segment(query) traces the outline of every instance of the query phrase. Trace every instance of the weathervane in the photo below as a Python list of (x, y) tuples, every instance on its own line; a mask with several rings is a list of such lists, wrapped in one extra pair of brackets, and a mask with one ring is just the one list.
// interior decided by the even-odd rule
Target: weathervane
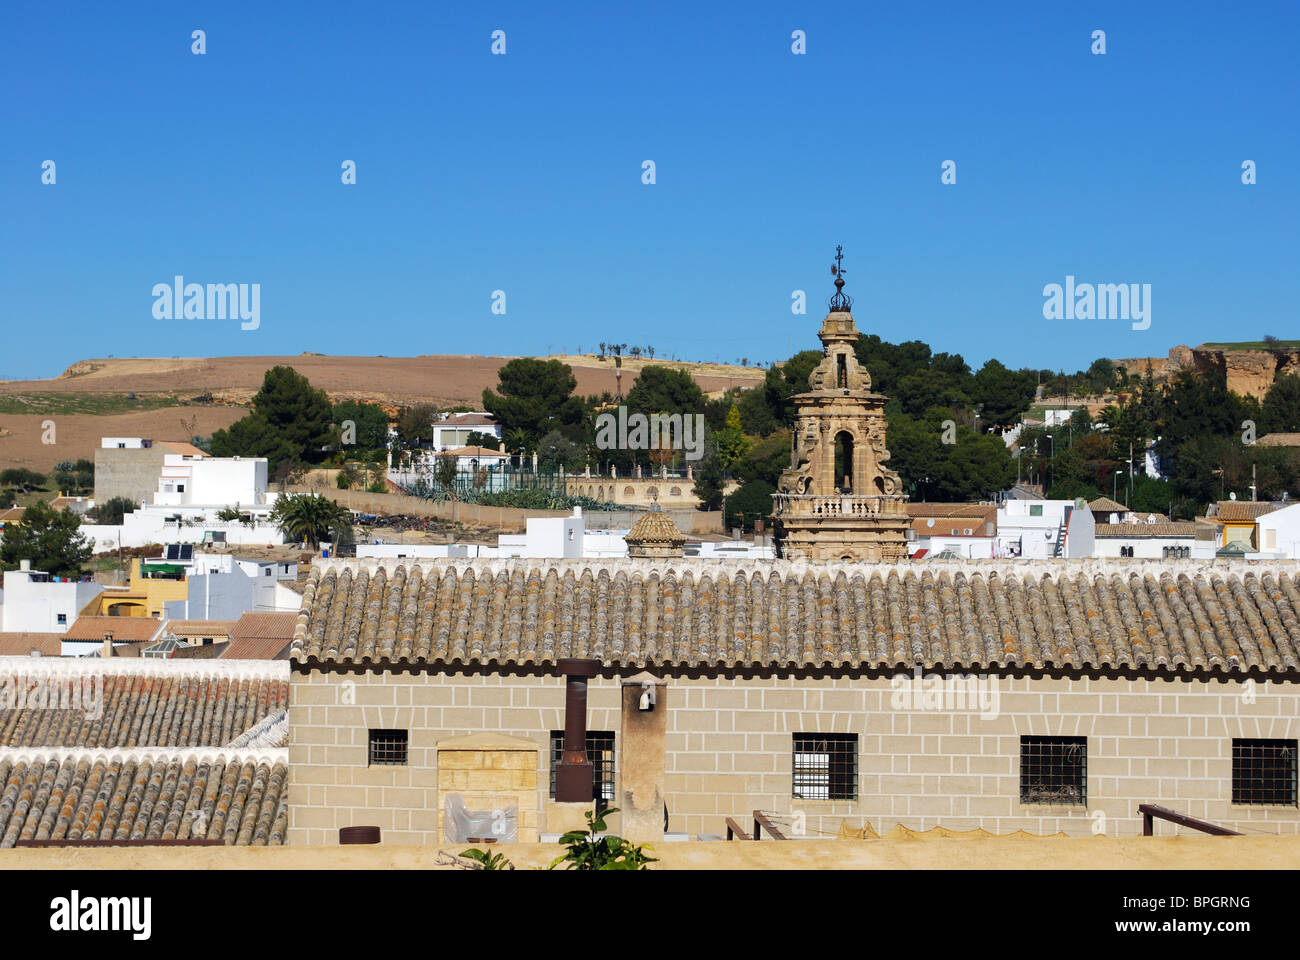
[(843, 293), (843, 287), (845, 282), (843, 278), (844, 271), (842, 265), (843, 256), (842, 251), (842, 245), (837, 245), (835, 258), (836, 264), (832, 266), (831, 271), (835, 279), (836, 294), (829, 301), (830, 312), (850, 312), (852, 304), (852, 299)]

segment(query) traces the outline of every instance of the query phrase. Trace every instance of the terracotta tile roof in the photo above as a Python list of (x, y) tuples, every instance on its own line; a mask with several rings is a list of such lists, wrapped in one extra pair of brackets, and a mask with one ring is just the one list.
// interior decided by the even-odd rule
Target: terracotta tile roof
[(496, 560), (410, 562), (354, 559), (314, 562), (290, 658), (305, 668), (317, 663), (553, 664), (562, 657), (594, 657), (608, 666), (672, 665), (717, 670), (739, 667), (1073, 667), (1300, 671), (1300, 572), (1283, 561), (1244, 568), (1231, 562), (1171, 561), (1139, 565), (1112, 560), (1062, 562), (990, 561), (919, 571), (914, 564), (803, 563), (786, 561)]
[(446, 420), (437, 422), (433, 425), (440, 427), (481, 426), (496, 427), (498, 422), (492, 417), (481, 414), (470, 414), (456, 414), (449, 416)]
[(950, 517), (983, 518), (996, 519), (997, 505), (983, 504), (949, 503), (910, 503), (905, 504), (908, 517)]
[(493, 458), (505, 458), (509, 455), (497, 449), (493, 449), (480, 446), (466, 446), (464, 447), (443, 451), (443, 455), (450, 455), (458, 457)]
[(215, 751), (178, 752), (174, 751), (47, 752), (25, 751), (0, 752), (0, 848), (11, 848), (18, 839), (98, 840), (188, 839), (195, 837), (224, 840), (227, 845), (283, 845), (287, 823), (287, 751), (265, 750), (226, 755)]
[(1167, 537), (1196, 537), (1198, 524), (1190, 522), (1123, 523), (1114, 524), (1100, 523), (1095, 525), (1095, 536), (1100, 537), (1135, 538)]
[(990, 535), (986, 525), (991, 522), (995, 523), (996, 510), (994, 516), (987, 519), (976, 516), (943, 516), (915, 517), (911, 519), (912, 528), (918, 537), (942, 536), (944, 537), (961, 536), (985, 537)]
[(180, 648), (172, 653), (171, 659), (218, 659), (229, 646), (229, 640), (219, 640), (209, 644), (196, 645)]
[(180, 638), (206, 638), (229, 637), (236, 620), (193, 620), (171, 619), (166, 621), (166, 631), (171, 633)]
[(159, 446), (164, 447), (169, 453), (191, 456), (196, 456), (205, 457), (209, 456), (206, 452), (190, 443), (185, 441), (173, 441), (162, 440), (154, 442)]
[(19, 507), (11, 507), (0, 511), (0, 524), (13, 522), (14, 523), (20, 522), (25, 512), (25, 508)]
[(223, 654), (224, 659), (251, 659), (260, 660), (285, 659), (292, 640), (298, 613), (244, 613), (232, 629), (230, 645)]
[(64, 639), (69, 640), (102, 642), (107, 633), (112, 633), (114, 643), (146, 643), (154, 641), (164, 626), (162, 620), (145, 617), (79, 616), (64, 635)]
[(1219, 521), (1240, 522), (1257, 520), (1261, 516), (1275, 511), (1286, 505), (1264, 501), (1219, 501), (1212, 518)]
[(136, 660), (64, 658), (49, 660), (42, 658), (24, 661), (9, 658), (0, 662), (0, 737), (0, 747), (193, 747), (226, 745), (269, 714), (287, 708), (288, 672), (240, 670), (216, 661)]
[(1089, 508), (1093, 513), (1104, 512), (1129, 512), (1127, 507), (1111, 498), (1102, 496), (1088, 502)]
[(30, 656), (33, 649), (39, 650), (41, 656), (57, 657), (61, 655), (62, 634), (37, 632), (0, 632), (0, 656)]

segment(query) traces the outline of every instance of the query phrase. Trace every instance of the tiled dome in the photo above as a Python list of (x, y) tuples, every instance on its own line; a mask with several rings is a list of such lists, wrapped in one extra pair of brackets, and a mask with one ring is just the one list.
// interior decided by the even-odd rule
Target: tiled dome
[(636, 558), (653, 557), (682, 557), (685, 538), (671, 518), (655, 505), (640, 518), (625, 537), (630, 557)]

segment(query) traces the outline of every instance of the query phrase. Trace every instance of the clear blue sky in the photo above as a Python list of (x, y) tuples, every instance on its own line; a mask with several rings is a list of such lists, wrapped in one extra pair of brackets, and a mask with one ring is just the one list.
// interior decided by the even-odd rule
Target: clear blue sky
[[(830, 257), (841, 242), (858, 327), (891, 340), (920, 338), (970, 360), (1075, 370), (1098, 356), (1163, 354), (1176, 343), (1300, 335), (1297, 312), (1300, 126), (1300, 3), (664, 3), (639, 4), (259, 3), (9, 3), (0, 8), (0, 308), (3, 318), (0, 376), (52, 376), (78, 358), (109, 355), (546, 353), (620, 340), (695, 359), (778, 360), (811, 345), (831, 289)], [(1070, 274), (1080, 281), (1152, 284), (1152, 327), (1044, 320), (1042, 287)], [(153, 319), (151, 288), (179, 273), (189, 281), (261, 283), (261, 329), (243, 333), (237, 323)], [(793, 289), (808, 291), (808, 315), (791, 315)], [(492, 30), (506, 30), (507, 55), (490, 55)], [(1241, 161), (1256, 161), (1258, 184), (1241, 185)], [(340, 184), (342, 161), (356, 161), (358, 185)], [(791, 54), (792, 30), (807, 31), (807, 55)], [(957, 185), (940, 184), (942, 161), (957, 162)], [(1092, 30), (1106, 30), (1106, 55), (1090, 54)], [(42, 161), (57, 162), (57, 185), (41, 185)], [(190, 53), (193, 29), (206, 30), (207, 54)], [(494, 289), (506, 291), (507, 316), (490, 313)], [(657, 164), (657, 183), (641, 184), (642, 160)]]

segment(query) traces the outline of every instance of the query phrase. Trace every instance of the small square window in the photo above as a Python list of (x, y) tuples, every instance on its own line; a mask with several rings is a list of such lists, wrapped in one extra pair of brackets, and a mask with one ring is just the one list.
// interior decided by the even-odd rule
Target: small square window
[(845, 734), (795, 733), (793, 737), (793, 774), (792, 797), (800, 799), (857, 800), (857, 734)]
[(1031, 505), (1029, 509), (1030, 511), (1029, 516), (1041, 517), (1043, 514), (1043, 505)]
[(408, 731), (403, 729), (370, 729), (369, 734), (369, 744), (368, 759), (369, 765), (406, 765), (408, 757)]
[(66, 625), (67, 621), (67, 616), (65, 613), (57, 614), (57, 623), (62, 625)]
[(1234, 738), (1232, 742), (1232, 803), (1287, 806), (1297, 806), (1297, 740)]
[(1086, 805), (1087, 760), (1087, 737), (1056, 737), (1022, 736), (1020, 740), (1020, 803)]

